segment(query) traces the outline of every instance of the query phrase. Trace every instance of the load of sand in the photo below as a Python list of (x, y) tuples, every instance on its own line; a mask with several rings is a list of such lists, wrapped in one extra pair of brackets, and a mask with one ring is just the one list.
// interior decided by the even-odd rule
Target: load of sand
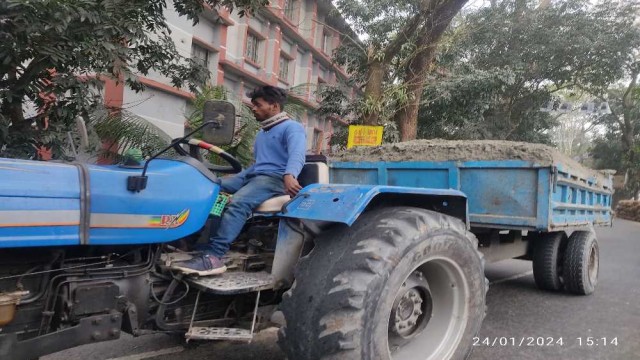
[(616, 216), (620, 218), (635, 221), (640, 221), (640, 201), (627, 200), (623, 200), (618, 203), (616, 210)]
[(529, 161), (542, 166), (550, 166), (562, 164), (564, 168), (570, 168), (572, 174), (583, 178), (598, 178), (597, 184), (608, 184), (608, 175), (587, 168), (552, 147), (540, 144), (496, 140), (456, 141), (434, 139), (432, 140), (416, 140), (405, 142), (386, 144), (374, 147), (357, 147), (331, 155), (330, 160), (336, 162), (373, 162), (377, 161), (394, 162), (427, 161), (462, 161), (485, 160), (518, 160)]

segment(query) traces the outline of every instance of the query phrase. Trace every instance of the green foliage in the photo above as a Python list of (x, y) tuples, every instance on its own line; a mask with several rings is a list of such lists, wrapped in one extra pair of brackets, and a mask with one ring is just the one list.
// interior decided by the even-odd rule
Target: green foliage
[[(614, 87), (608, 91), (608, 100), (612, 113), (599, 118), (598, 123), (606, 129), (605, 133), (598, 136), (594, 141), (594, 145), (591, 152), (596, 168), (603, 169), (614, 169), (620, 174), (628, 174), (628, 182), (626, 188), (622, 190), (621, 198), (631, 198), (640, 192), (640, 87), (632, 83), (626, 87)], [(625, 93), (627, 97), (625, 103)]]
[(363, 1), (339, 0), (334, 3), (347, 21), (361, 37), (361, 41), (345, 41), (335, 54), (336, 62), (346, 68), (357, 82), (364, 85), (364, 96), (360, 99), (357, 114), (365, 123), (373, 125), (397, 121), (401, 124), (403, 129), (412, 129), (408, 132), (402, 131), (402, 137), (415, 138), (415, 117), (420, 99), (422, 85), (430, 69), (434, 53), (442, 34), (457, 13), (468, 0), (441, 0), (437, 1), (407, 0), (398, 1), (384, 0)]
[(640, 32), (634, 24), (638, 8), (633, 3), (603, 2), (593, 5), (588, 0), (575, 0), (556, 2), (546, 8), (538, 8), (538, 1), (505, 0), (492, 7), (481, 8), (468, 14), (458, 22), (438, 59), (439, 74), (432, 78), (425, 90), (425, 96), (419, 118), (419, 135), (426, 138), (438, 137), (456, 139), (503, 139), (536, 142), (550, 142), (549, 132), (556, 123), (553, 117), (538, 110), (547, 102), (554, 99), (557, 92), (566, 89), (601, 94), (613, 83), (624, 75), (625, 66), (640, 44)]
[[(107, 109), (92, 112), (89, 123), (87, 125), (90, 136), (91, 144), (90, 155), (105, 158), (117, 163), (123, 160), (123, 155), (127, 149), (139, 149), (144, 157), (148, 157), (153, 155), (170, 144), (172, 139), (162, 130), (150, 122), (146, 119), (125, 110), (114, 112)], [(103, 143), (111, 144), (111, 147), (104, 148)], [(175, 155), (172, 150), (165, 156), (170, 156)]]
[[(195, 90), (208, 76), (205, 69), (192, 60), (181, 56), (175, 48), (164, 14), (168, 3), (195, 23), (206, 5), (214, 7), (220, 5), (239, 8), (240, 13), (265, 5), (267, 0), (174, 0), (170, 2), (150, 0), (85, 0), (71, 1), (43, 0), (39, 1), (5, 0), (0, 3), (0, 125), (0, 155), (33, 158), (37, 148), (43, 145), (56, 149), (79, 115), (88, 120), (88, 114), (98, 107), (102, 101), (99, 91), (102, 87), (101, 76), (121, 80), (136, 91), (143, 90), (143, 85), (137, 81), (136, 75), (146, 75), (152, 70), (168, 78), (172, 85)], [(25, 119), (26, 105), (39, 109), (38, 113)]]
[(529, 87), (522, 87), (515, 93), (517, 75), (510, 69), (495, 69), (487, 71), (478, 70), (465, 73), (435, 78), (425, 89), (422, 108), (419, 117), (419, 129), (418, 133), (420, 138), (473, 139), (506, 139), (510, 140), (549, 143), (549, 137), (545, 131), (555, 125), (554, 117), (537, 110), (550, 100), (550, 93), (544, 89), (533, 89)]
[[(363, 124), (361, 115), (363, 102), (355, 101), (350, 101), (344, 89), (338, 86), (327, 86), (320, 90), (318, 95), (322, 100), (319, 107), (316, 111), (317, 115), (323, 117), (338, 117), (347, 121), (353, 125), (359, 125)], [(338, 150), (342, 150), (346, 148), (348, 137), (348, 125), (337, 127), (330, 140), (330, 145), (337, 148)], [(384, 126), (383, 139), (383, 143), (393, 143), (399, 141), (399, 132), (396, 124), (390, 120), (381, 125)], [(390, 118), (389, 107), (380, 110), (387, 114), (382, 117)], [(387, 99), (394, 99), (388, 95)]]

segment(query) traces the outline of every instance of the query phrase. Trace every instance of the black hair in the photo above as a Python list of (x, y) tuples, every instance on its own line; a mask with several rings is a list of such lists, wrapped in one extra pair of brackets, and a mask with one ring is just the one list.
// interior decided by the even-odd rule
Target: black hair
[(247, 95), (252, 101), (256, 99), (261, 98), (271, 105), (276, 103), (280, 105), (280, 109), (282, 110), (287, 100), (287, 93), (284, 89), (277, 87), (267, 85), (255, 88), (254, 90), (247, 94)]

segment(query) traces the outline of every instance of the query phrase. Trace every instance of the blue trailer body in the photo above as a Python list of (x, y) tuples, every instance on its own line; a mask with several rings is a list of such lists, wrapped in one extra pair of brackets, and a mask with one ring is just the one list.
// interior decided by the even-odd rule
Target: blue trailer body
[(467, 195), (470, 226), (500, 229), (516, 229), (542, 231), (546, 232), (595, 225), (610, 225), (612, 220), (611, 205), (612, 179), (591, 171), (586, 172), (565, 164), (539, 164), (531, 161), (513, 160), (494, 161), (483, 160), (479, 161), (409, 162), (334, 162), (330, 164), (330, 182), (339, 184), (380, 185), (458, 190)]

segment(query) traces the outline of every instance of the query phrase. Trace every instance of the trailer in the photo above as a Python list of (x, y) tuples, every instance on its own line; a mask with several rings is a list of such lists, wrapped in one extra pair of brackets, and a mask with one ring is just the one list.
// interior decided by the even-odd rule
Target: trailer
[[(405, 187), (459, 190), (468, 197), (468, 225), (479, 241), (479, 247), (488, 262), (517, 258), (532, 260), (535, 280), (540, 289), (559, 290), (563, 288), (572, 293), (587, 294), (593, 292), (597, 281), (598, 265), (598, 246), (592, 226), (611, 226), (613, 182), (611, 175), (586, 169), (572, 162), (540, 162), (520, 160), (474, 160), (470, 161), (376, 161), (366, 162), (335, 161), (330, 164), (330, 183), (368, 185), (372, 184)], [(443, 202), (442, 207), (449, 206)]]

